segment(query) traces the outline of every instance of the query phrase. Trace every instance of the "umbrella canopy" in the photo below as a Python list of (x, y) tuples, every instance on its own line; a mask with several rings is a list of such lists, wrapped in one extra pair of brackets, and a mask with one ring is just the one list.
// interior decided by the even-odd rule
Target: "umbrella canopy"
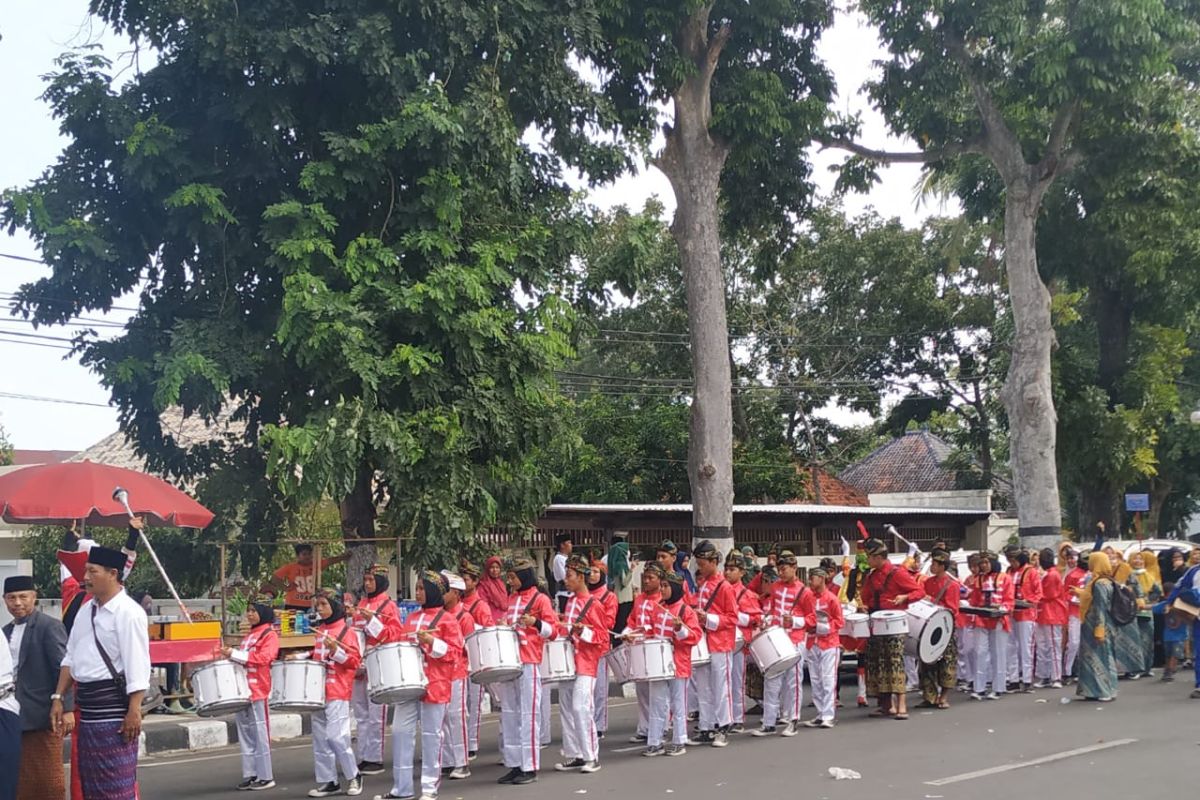
[(127, 491), (129, 504), (135, 513), (145, 516), (149, 524), (158, 526), (204, 528), (213, 520), (214, 514), (179, 489), (154, 476), (114, 466), (85, 461), (25, 467), (0, 476), (0, 518), (9, 523), (66, 525), (75, 520), (83, 520), (89, 526), (124, 527), (129, 517), (123, 506), (112, 497), (115, 488), (120, 487)]

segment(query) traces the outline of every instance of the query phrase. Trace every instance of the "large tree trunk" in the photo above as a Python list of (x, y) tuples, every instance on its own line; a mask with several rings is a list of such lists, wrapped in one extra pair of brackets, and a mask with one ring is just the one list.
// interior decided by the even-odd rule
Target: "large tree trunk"
[(1079, 487), (1078, 496), (1079, 500), (1078, 523), (1080, 531), (1094, 531), (1097, 522), (1103, 522), (1110, 538), (1119, 538), (1121, 527), (1121, 508), (1118, 500), (1120, 488), (1113, 485), (1109, 481), (1098, 479), (1087, 481)]
[(346, 568), (347, 589), (358, 592), (361, 588), (363, 575), (376, 560), (377, 550), (373, 541), (355, 543), (355, 539), (374, 539), (376, 512), (373, 497), (373, 470), (366, 464), (360, 470), (353, 490), (342, 499), (339, 506), (342, 533), (349, 557)]
[(1097, 323), (1098, 363), (1098, 383), (1108, 393), (1110, 409), (1120, 402), (1117, 392), (1120, 380), (1127, 373), (1129, 356), (1129, 344), (1132, 326), (1132, 309), (1124, 299), (1119, 289), (1103, 284), (1091, 287)]
[(1015, 329), (1010, 366), (1001, 395), (1011, 424), (1011, 457), (1020, 535), (1024, 545), (1032, 548), (1053, 547), (1060, 537), (1061, 511), (1056, 464), (1056, 414), (1053, 403), (1051, 375), (1051, 354), (1055, 341), (1050, 312), (1050, 295), (1038, 272), (1035, 241), (1035, 224), (1044, 188), (1033, 181), (1010, 181), (1006, 182), (1005, 207), (1005, 257)]
[(1160, 537), (1164, 534), (1160, 529), (1162, 512), (1165, 504), (1172, 492), (1173, 483), (1156, 478), (1150, 478), (1150, 509), (1147, 515), (1145, 533), (1148, 538)]
[(666, 147), (655, 163), (671, 182), (677, 205), (672, 231), (680, 252), (688, 310), (689, 331), (694, 380), (688, 465), (693, 511), (694, 541), (709, 539), (723, 556), (732, 546), (732, 507), (733, 503), (731, 379), (724, 277), (720, 257), (718, 185), (728, 150), (710, 136), (712, 74), (729, 31), (724, 29), (710, 40), (708, 34), (709, 5), (694, 11), (677, 32), (676, 42), (697, 68), (673, 94), (674, 126), (666, 130)]

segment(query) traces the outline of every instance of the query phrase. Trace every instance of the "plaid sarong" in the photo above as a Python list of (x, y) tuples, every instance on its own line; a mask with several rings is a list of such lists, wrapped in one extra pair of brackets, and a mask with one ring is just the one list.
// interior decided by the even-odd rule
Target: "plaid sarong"
[(76, 687), (76, 699), (82, 718), (75, 731), (78, 743), (78, 771), (84, 800), (136, 800), (136, 776), (138, 752), (138, 741), (126, 742), (121, 732), (127, 697), (113, 681), (79, 683)]
[(21, 759), (16, 800), (44, 800), (44, 798), (63, 798), (65, 794), (65, 775), (62, 762), (62, 738), (49, 729), (36, 731), (26, 731), (21, 734)]

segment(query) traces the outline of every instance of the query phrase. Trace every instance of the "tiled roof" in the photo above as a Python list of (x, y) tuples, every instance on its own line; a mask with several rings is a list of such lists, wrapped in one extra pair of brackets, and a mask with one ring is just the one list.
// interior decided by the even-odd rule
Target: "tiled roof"
[(797, 467), (810, 480), (815, 477), (817, 486), (810, 489), (808, 498), (789, 500), (788, 504), (801, 504), (810, 503), (835, 506), (869, 506), (869, 499), (865, 493), (835, 476), (820, 468)]
[(60, 463), (75, 455), (75, 451), (55, 450), (14, 449), (12, 453), (13, 457), (13, 464), (19, 466)]
[(880, 447), (855, 464), (844, 470), (838, 477), (864, 493), (890, 493), (948, 491), (957, 489), (954, 472), (942, 466), (953, 450), (949, 444), (925, 430), (914, 430)]
[[(160, 417), (164, 432), (174, 437), (183, 445), (204, 443), (214, 439), (227, 439), (231, 436), (239, 434), (243, 427), (242, 423), (228, 421), (224, 416), (211, 425), (198, 416), (194, 415), (185, 419), (179, 407), (172, 407), (163, 412)], [(124, 432), (118, 430), (86, 449), (73, 455), (67, 460), (77, 462), (84, 460), (141, 471), (147, 471), (144, 459), (136, 453), (133, 445), (127, 440)]]

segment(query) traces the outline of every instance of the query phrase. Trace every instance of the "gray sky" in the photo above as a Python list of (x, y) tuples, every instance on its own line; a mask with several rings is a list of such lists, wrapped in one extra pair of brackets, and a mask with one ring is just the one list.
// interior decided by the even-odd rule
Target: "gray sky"
[[(88, 20), (86, 0), (4, 0), (0, 19), (0, 108), (4, 109), (5, 124), (0, 126), (0, 188), (25, 185), (52, 163), (64, 143), (39, 96), (44, 87), (40, 76), (54, 69), (54, 59), (65, 50), (88, 42), (100, 42), (113, 60), (129, 46)], [(91, 373), (57, 347), (64, 343), (28, 335), (69, 337), (74, 328), (38, 329), (0, 312), (0, 422), (17, 448), (83, 449), (117, 429), (115, 411), (107, 406), (108, 394)], [(880, 48), (871, 32), (844, 14), (822, 43), (821, 52), (834, 71), (842, 91), (839, 103), (845, 108), (861, 108), (857, 92)], [(899, 216), (911, 225), (938, 209), (915, 208), (914, 192), (920, 169), (912, 165), (892, 167), (882, 173), (883, 181), (869, 196), (847, 198), (847, 207), (852, 213), (870, 205), (886, 216)], [(661, 174), (651, 169), (595, 193), (594, 200), (601, 205), (624, 203), (637, 207), (650, 195), (658, 195), (671, 210), (673, 203), (669, 185)], [(44, 266), (0, 256), (0, 307), (7, 307), (6, 297), (23, 283), (49, 272)], [(0, 238), (0, 254), (37, 258), (38, 252), (31, 241), (22, 235)], [(881, 120), (869, 118), (864, 140), (874, 145), (903, 146), (887, 139)], [(827, 190), (834, 180), (824, 168), (841, 159), (837, 153), (818, 154), (818, 181)], [(66, 403), (14, 398), (11, 394), (71, 401)], [(115, 311), (106, 318), (123, 322), (130, 314)], [(137, 299), (131, 298), (117, 305), (133, 306)]]

